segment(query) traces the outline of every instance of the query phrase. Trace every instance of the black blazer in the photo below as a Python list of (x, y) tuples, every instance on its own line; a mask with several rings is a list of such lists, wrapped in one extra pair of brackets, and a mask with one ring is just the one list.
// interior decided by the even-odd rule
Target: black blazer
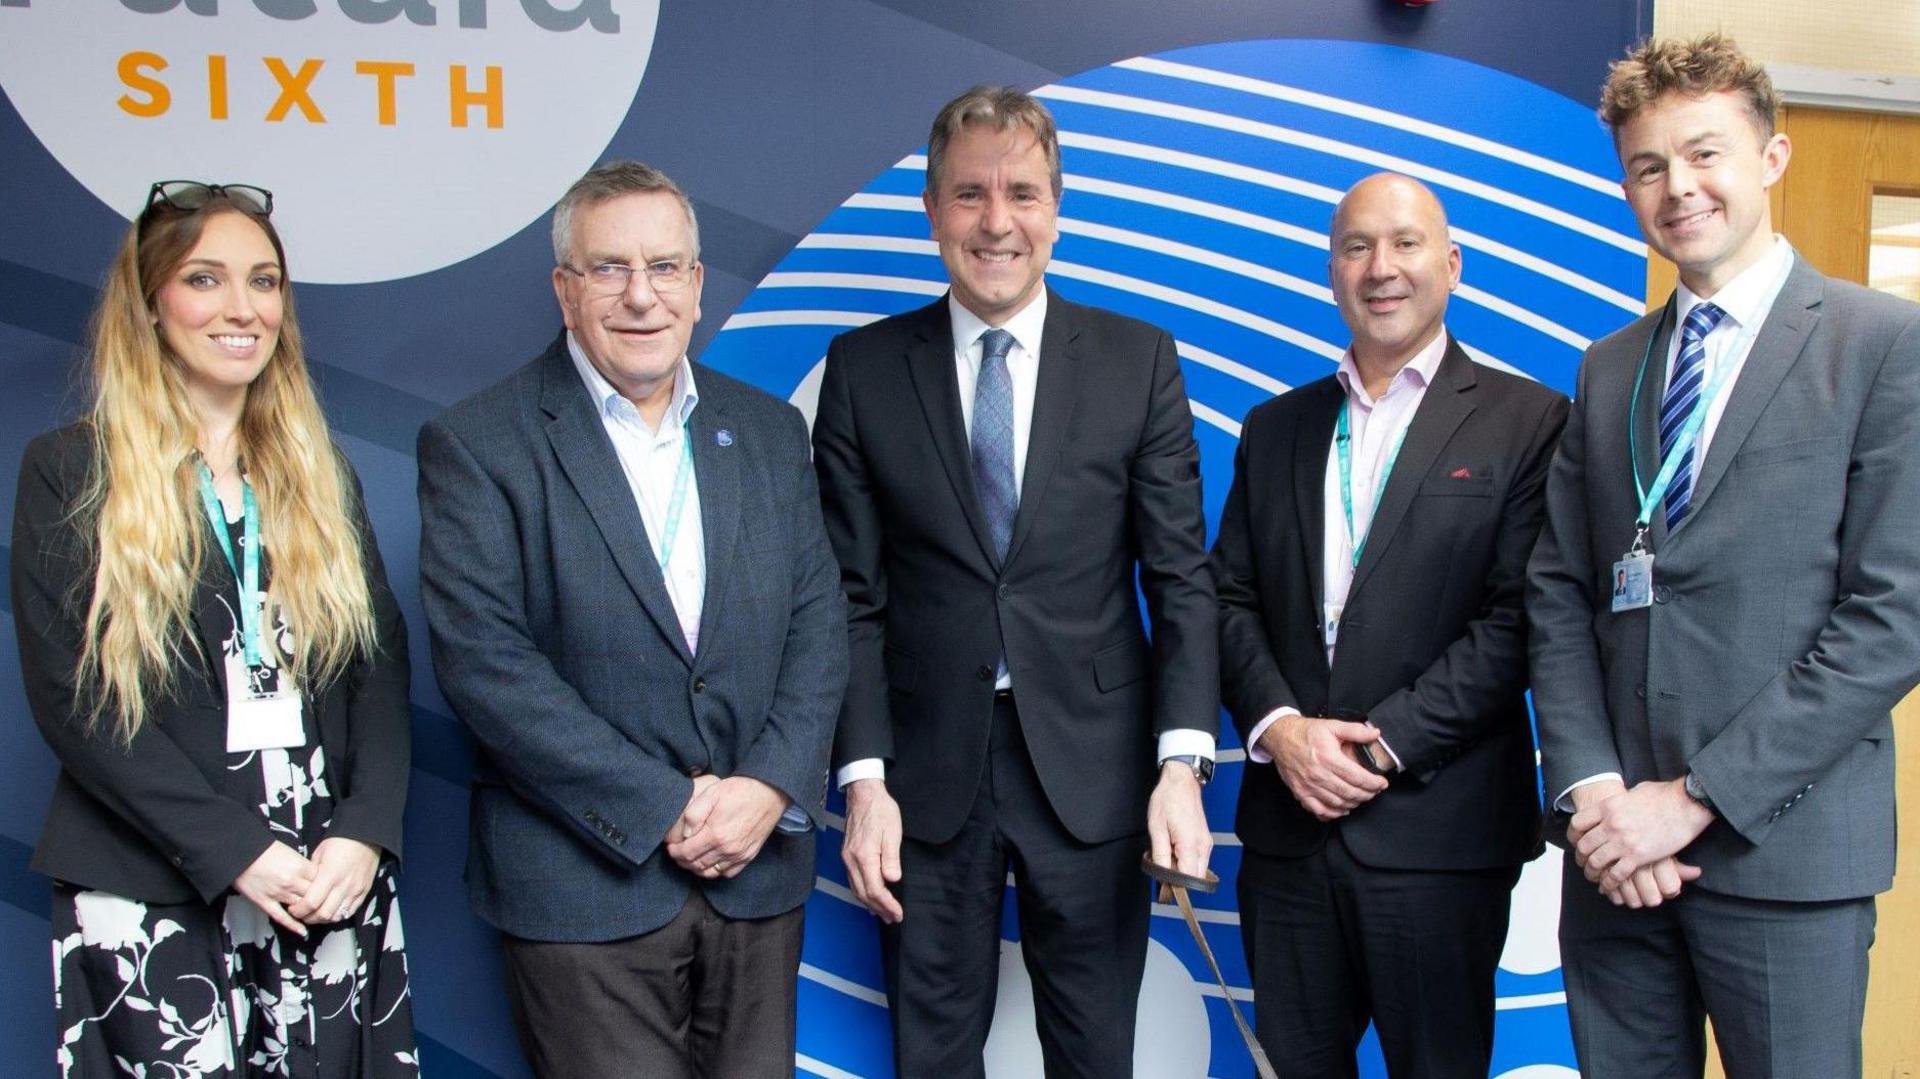
[(1325, 469), (1344, 393), (1336, 377), (1322, 379), (1257, 406), (1245, 422), (1212, 561), (1220, 603), (1223, 699), (1244, 737), (1272, 709), (1290, 705), (1311, 717), (1337, 710), (1365, 711), (1405, 766), (1386, 791), (1333, 826), (1320, 822), (1299, 805), (1272, 766), (1249, 766), (1243, 779), (1236, 828), (1246, 848), (1282, 857), (1316, 850), (1336, 827), (1361, 862), (1386, 868), (1459, 870), (1520, 864), (1539, 851), (1534, 753), (1526, 706), (1526, 625), (1522, 604), (1525, 567), (1542, 521), (1544, 475), (1570, 406), (1565, 396), (1525, 379), (1475, 365), (1451, 339), (1380, 500), (1343, 614), (1336, 660), (1329, 670), (1321, 632)]
[[(214, 901), (274, 840), (258, 809), (258, 772), (229, 773), (225, 739), (225, 670), (217, 634), (230, 623), (219, 603), (235, 590), (234, 576), (222, 557), (206, 557), (194, 599), (194, 636), (181, 643), (172, 691), (156, 698), (131, 746), (123, 746), (109, 727), (92, 733), (74, 713), (75, 671), (92, 584), (91, 537), (69, 517), (85, 483), (93, 450), (87, 425), (77, 424), (38, 436), (25, 450), (15, 507), (11, 557), (12, 602), (25, 688), (34, 720), (62, 765), (32, 864), (34, 869), (59, 880), (147, 902)], [(302, 689), (328, 763), (328, 781), (336, 799), (330, 835), (360, 840), (399, 856), (410, 756), (406, 636), (355, 481), (354, 502), (378, 633), (378, 656), (356, 662), (329, 686)]]
[[(1008, 659), (1029, 751), (1050, 803), (1069, 831), (1086, 843), (1139, 832), (1155, 772), (1155, 734), (1175, 727), (1214, 732), (1218, 715), (1215, 605), (1207, 573), (1197, 445), (1173, 341), (1163, 330), (1049, 294), (1020, 506), (1005, 566), (999, 565), (973, 485), (969, 442), (963, 428), (947, 300), (841, 335), (828, 350), (813, 435), (825, 517), (849, 601), (851, 676), (835, 744), (835, 762), (884, 757), (908, 836), (937, 843), (955, 835), (967, 817), (986, 759), (996, 658)], [(1136, 568), (1154, 630), (1148, 641), (1135, 588)]]

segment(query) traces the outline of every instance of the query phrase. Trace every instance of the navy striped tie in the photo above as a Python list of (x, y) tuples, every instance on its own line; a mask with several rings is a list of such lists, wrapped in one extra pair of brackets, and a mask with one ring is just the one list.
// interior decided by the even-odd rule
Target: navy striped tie
[(974, 402), (971, 448), (976, 491), (992, 535), (998, 557), (1003, 563), (1009, 550), (1017, 504), (1014, 469), (1013, 428), (1013, 392), (1006, 359), (1016, 340), (1007, 330), (991, 329), (981, 335), (982, 355)]
[[(1702, 302), (1691, 309), (1684, 320), (1680, 351), (1662, 405), (1659, 419), (1662, 462), (1673, 452), (1676, 439), (1700, 396), (1705, 378), (1705, 339), (1724, 316), (1724, 310), (1709, 302)], [(1693, 477), (1694, 447), (1700, 441), (1697, 434), (1685, 449), (1665, 497), (1665, 524), (1670, 531), (1684, 517), (1689, 507)]]

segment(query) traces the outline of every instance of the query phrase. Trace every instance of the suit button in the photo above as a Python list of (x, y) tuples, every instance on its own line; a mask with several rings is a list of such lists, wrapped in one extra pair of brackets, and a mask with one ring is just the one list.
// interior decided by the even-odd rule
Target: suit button
[(994, 675), (994, 669), (988, 665), (981, 665), (976, 670), (976, 678), (982, 681), (988, 681), (992, 679)]
[(997, 595), (999, 599), (1004, 600), (1010, 598), (1011, 592), (1011, 587), (1003, 583), (997, 587)]
[(687, 768), (687, 775), (691, 778), (698, 778), (703, 775), (708, 771), (703, 766), (695, 765)]
[(171, 859), (172, 864), (178, 867), (182, 867), (184, 864), (184, 860), (183, 856), (175, 854)]
[(1655, 587), (1653, 594), (1655, 602), (1659, 604), (1667, 604), (1672, 598), (1672, 591), (1669, 586), (1662, 584)]
[(695, 693), (703, 693), (706, 688), (706, 683), (704, 678), (695, 678), (693, 685), (693, 689)]
[(1641, 700), (1646, 700), (1648, 696), (1648, 688), (1645, 682), (1640, 682), (1635, 685), (1634, 690), (1635, 696)]

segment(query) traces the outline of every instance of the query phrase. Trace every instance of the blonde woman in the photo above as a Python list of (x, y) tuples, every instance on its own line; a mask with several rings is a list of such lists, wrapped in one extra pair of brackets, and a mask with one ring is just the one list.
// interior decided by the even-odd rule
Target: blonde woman
[(393, 876), (409, 769), (407, 666), (402, 621), (387, 585), (355, 477), (331, 443), (306, 371), (269, 192), (245, 185), (157, 183), (112, 266), (92, 327), (93, 404), (83, 420), (35, 439), (23, 458), (12, 543), (12, 598), (26, 689), (35, 721), (62, 765), (33, 865), (55, 880), (51, 913), (62, 1076), (391, 1076), (417, 1073), (406, 965)]

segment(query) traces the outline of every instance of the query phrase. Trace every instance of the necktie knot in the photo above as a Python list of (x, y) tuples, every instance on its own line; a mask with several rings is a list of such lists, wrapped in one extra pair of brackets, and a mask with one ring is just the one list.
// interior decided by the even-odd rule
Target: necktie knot
[(1686, 316), (1683, 329), (1683, 341), (1704, 339), (1718, 324), (1727, 313), (1713, 302), (1701, 302), (1693, 307)]
[(993, 328), (984, 332), (979, 339), (982, 345), (982, 362), (1005, 361), (1016, 341), (1013, 336), (1007, 329)]

